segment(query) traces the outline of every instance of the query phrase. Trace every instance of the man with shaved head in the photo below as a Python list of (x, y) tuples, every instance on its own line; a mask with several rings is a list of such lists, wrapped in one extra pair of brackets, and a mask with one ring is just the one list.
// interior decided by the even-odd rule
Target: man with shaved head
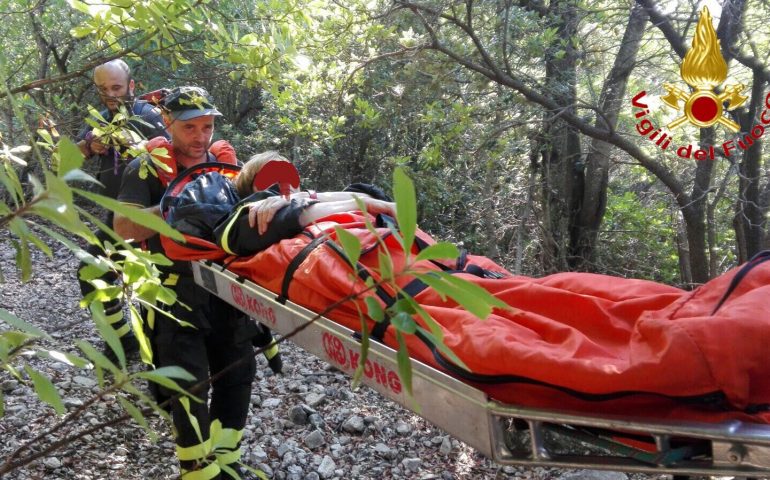
[[(145, 101), (134, 99), (135, 83), (131, 76), (129, 66), (120, 58), (98, 66), (94, 69), (93, 80), (101, 101), (106, 108), (99, 113), (99, 117), (92, 117), (86, 120), (87, 124), (78, 137), (78, 145), (85, 158), (96, 163), (96, 177), (103, 186), (102, 194), (117, 199), (124, 169), (133, 158), (132, 152), (140, 143), (158, 136), (168, 137), (159, 109)], [(121, 339), (124, 351), (129, 355), (138, 351), (138, 344), (123, 314), (123, 302), (119, 299), (104, 302), (106, 318)], [(103, 242), (111, 238), (99, 229), (96, 233), (99, 245), (89, 245), (87, 252), (94, 256), (104, 255)], [(84, 297), (95, 290), (93, 285), (79, 274), (80, 289)], [(118, 278), (111, 270), (100, 278), (109, 284), (114, 284)], [(103, 219), (107, 226), (112, 226), (113, 217), (112, 212), (107, 212)], [(112, 349), (106, 347), (104, 352), (111, 360), (116, 358)], [(87, 265), (81, 262), (79, 272)]]

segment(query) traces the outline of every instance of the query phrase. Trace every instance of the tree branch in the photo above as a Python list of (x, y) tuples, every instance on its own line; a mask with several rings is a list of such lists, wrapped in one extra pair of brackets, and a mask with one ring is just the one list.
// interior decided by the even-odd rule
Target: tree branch
[[(493, 81), (517, 91), (528, 100), (543, 107), (547, 110), (559, 113), (562, 119), (583, 134), (613, 145), (626, 152), (653, 174), (671, 191), (679, 205), (684, 208), (691, 203), (690, 197), (686, 192), (684, 186), (666, 166), (650, 157), (638, 146), (628, 139), (613, 131), (596, 127), (588, 123), (572, 112), (562, 111), (562, 107), (549, 97), (543, 94), (516, 78), (505, 74), (494, 68), (489, 68), (459, 54), (443, 44), (438, 38), (436, 32), (425, 25), (433, 40), (426, 48), (435, 50), (443, 54), (469, 70), (483, 75)], [(467, 26), (457, 21), (454, 17), (442, 14), (431, 8), (414, 3), (404, 2), (399, 2), (404, 8), (408, 8), (414, 12), (424, 11), (432, 15), (443, 18), (452, 22), (459, 28), (467, 32)], [(474, 43), (478, 48), (480, 44), (477, 38)], [(486, 56), (485, 63), (492, 61)], [(428, 21), (422, 18), (424, 25)], [(485, 52), (479, 52), (484, 56)]]
[(636, 0), (647, 12), (649, 16), (650, 22), (660, 30), (671, 46), (680, 58), (684, 58), (688, 49), (684, 40), (680, 34), (676, 30), (673, 26), (668, 16), (659, 11), (654, 0)]

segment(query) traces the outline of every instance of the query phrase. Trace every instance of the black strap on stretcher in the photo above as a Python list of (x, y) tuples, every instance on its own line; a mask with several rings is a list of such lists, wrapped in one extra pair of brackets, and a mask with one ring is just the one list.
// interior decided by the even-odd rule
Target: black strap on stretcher
[(322, 244), (326, 243), (329, 239), (327, 235), (322, 235), (314, 239), (301, 250), (291, 261), (287, 267), (282, 283), (281, 294), (275, 300), (284, 305), (288, 298), (289, 288), (294, 274), (299, 267), (305, 260), (313, 250)]
[(767, 261), (770, 261), (770, 250), (765, 250), (757, 253), (739, 270), (733, 278), (727, 290), (710, 315), (714, 315), (723, 304), (737, 287), (740, 283), (748, 274), (752, 269)]
[[(293, 277), (297, 270), (307, 258), (311, 252), (320, 246), (325, 245), (342, 258), (348, 265), (353, 266), (345, 253), (336, 243), (331, 242), (327, 233), (314, 239), (309, 243), (292, 259), (287, 268), (282, 281), (281, 294), (274, 299), (283, 305), (289, 299), (289, 291)], [(359, 277), (366, 282), (371, 276), (365, 266), (359, 263), (354, 268)], [(376, 289), (376, 293), (383, 302), (387, 302), (391, 297), (385, 290), (378, 286)], [(308, 236), (312, 238), (312, 234), (305, 232)]]

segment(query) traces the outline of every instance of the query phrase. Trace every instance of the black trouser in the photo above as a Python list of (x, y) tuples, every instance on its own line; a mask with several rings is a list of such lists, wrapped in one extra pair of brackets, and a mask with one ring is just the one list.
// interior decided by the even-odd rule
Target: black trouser
[[(129, 324), (123, 315), (123, 302), (122, 298), (117, 298), (104, 302), (104, 309), (107, 320), (120, 338), (131, 333)], [(89, 254), (95, 257), (105, 256), (103, 245), (106, 240), (115, 242), (108, 234), (101, 230), (98, 230), (94, 232), (98, 240), (98, 244), (89, 244), (86, 250)], [(80, 271), (89, 264), (85, 262), (81, 261), (78, 267), (78, 280), (82, 296), (84, 297), (94, 291), (94, 287), (91, 283), (80, 278)], [(113, 285), (117, 283), (119, 278), (117, 273), (111, 270), (107, 270), (104, 274), (99, 277), (103, 282)], [(109, 216), (107, 225), (111, 225), (113, 216)], [(111, 259), (115, 260), (117, 256), (113, 255)]]
[[(173, 306), (170, 311), (176, 318), (193, 324), (196, 328), (182, 326), (165, 316), (156, 314), (152, 335), (153, 357), (156, 367), (180, 366), (196, 378), (192, 381), (177, 381), (186, 390), (235, 363), (240, 362), (214, 381), (192, 392), (204, 403), (189, 402), (190, 413), (197, 419), (203, 443), (198, 437), (181, 402), (172, 401), (172, 415), (177, 432), (177, 454), (183, 471), (206, 468), (215, 479), (220, 466), (230, 464), (239, 459), (239, 440), (246, 422), (250, 401), (252, 383), (256, 369), (251, 340), (255, 333), (255, 324), (245, 315), (194, 283), (191, 277), (181, 277), (173, 288), (177, 293), (179, 302), (185, 304), (190, 310), (179, 304)], [(209, 439), (210, 425), (215, 419), (222, 423), (225, 440)], [(206, 444), (211, 440), (220, 445), (214, 460), (211, 446)], [(171, 395), (175, 393), (160, 387), (161, 395)], [(207, 404), (209, 390), (211, 390), (211, 403)]]

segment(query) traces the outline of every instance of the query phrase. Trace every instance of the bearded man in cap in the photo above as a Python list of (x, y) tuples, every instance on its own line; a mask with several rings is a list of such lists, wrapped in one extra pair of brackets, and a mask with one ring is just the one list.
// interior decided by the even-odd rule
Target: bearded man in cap
[[(111, 198), (117, 197), (123, 172), (128, 162), (133, 159), (130, 153), (146, 140), (159, 136), (166, 136), (165, 127), (159, 109), (145, 101), (134, 98), (135, 86), (128, 64), (119, 58), (100, 65), (94, 69), (93, 78), (100, 99), (106, 108), (99, 113), (99, 117), (91, 120), (77, 136), (78, 145), (84, 157), (96, 163), (96, 177), (102, 185), (101, 193)], [(138, 352), (138, 343), (123, 313), (123, 302), (121, 298), (116, 298), (103, 303), (106, 320), (115, 331), (127, 356)], [(84, 261), (78, 266), (81, 293), (85, 299), (94, 291), (94, 286), (87, 271), (88, 263)], [(98, 243), (89, 245), (86, 251), (94, 257), (104, 255), (104, 241), (113, 241), (105, 231), (99, 230), (95, 232)], [(107, 284), (115, 284), (118, 280), (117, 274), (110, 270), (97, 277)], [(113, 361), (118, 360), (111, 348), (106, 345), (104, 354)], [(102, 220), (110, 227), (113, 217), (112, 212), (107, 212)], [(125, 114), (122, 118), (118, 117), (122, 107)]]
[[(176, 292), (178, 302), (168, 310), (176, 319), (189, 323), (191, 327), (151, 310), (145, 312), (145, 321), (152, 350), (152, 362), (156, 367), (180, 366), (193, 375), (195, 380), (178, 382), (182, 388), (188, 389), (236, 362), (237, 366), (228, 370), (211, 384), (190, 392), (204, 402), (174, 400), (171, 404), (172, 415), (177, 434), (176, 449), (183, 479), (205, 480), (238, 478), (241, 440), (250, 402), (251, 387), (256, 368), (251, 340), (256, 334), (256, 325), (246, 316), (194, 282), (190, 262), (176, 260), (173, 265), (160, 267), (164, 285)], [(217, 159), (209, 150), (214, 130), (215, 119), (221, 115), (204, 89), (196, 87), (180, 87), (171, 91), (162, 101), (164, 121), (171, 140), (153, 139), (148, 145), (148, 151), (164, 147), (168, 152), (163, 162), (172, 170), (171, 174), (155, 166), (149, 155), (133, 160), (125, 170), (118, 198), (123, 203), (160, 216), (159, 204), (166, 187), (176, 174), (192, 166)], [(151, 252), (163, 252), (158, 233), (116, 213), (113, 229), (126, 240), (145, 242)], [(168, 397), (174, 393), (160, 387), (160, 395)], [(210, 407), (207, 401), (210, 389), (211, 393)], [(216, 438), (211, 438), (211, 432), (217, 432)]]

